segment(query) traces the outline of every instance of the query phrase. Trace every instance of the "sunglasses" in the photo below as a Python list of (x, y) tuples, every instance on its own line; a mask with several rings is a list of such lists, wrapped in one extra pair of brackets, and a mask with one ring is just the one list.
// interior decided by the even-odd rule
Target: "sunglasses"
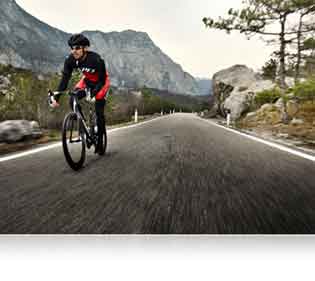
[(82, 49), (82, 46), (71, 46), (71, 48), (70, 46), (71, 50), (77, 50), (75, 51)]

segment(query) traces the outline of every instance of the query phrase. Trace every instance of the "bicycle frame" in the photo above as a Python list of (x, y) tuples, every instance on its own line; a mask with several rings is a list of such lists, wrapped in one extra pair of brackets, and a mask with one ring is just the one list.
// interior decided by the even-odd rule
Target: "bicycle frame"
[(90, 134), (89, 129), (86, 123), (86, 121), (84, 117), (81, 113), (78, 106), (79, 104), (78, 98), (77, 98), (76, 94), (72, 93), (69, 93), (69, 95), (73, 97), (73, 112), (77, 114), (77, 115), (81, 122), (82, 120), (83, 128), (83, 129), (88, 139), (91, 143), (95, 144), (95, 140), (94, 140), (92, 135)]

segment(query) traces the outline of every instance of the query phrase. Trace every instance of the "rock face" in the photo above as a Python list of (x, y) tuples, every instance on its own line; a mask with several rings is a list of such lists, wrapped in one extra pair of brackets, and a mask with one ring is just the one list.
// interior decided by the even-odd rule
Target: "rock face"
[(30, 122), (25, 120), (7, 120), (9, 121), (1, 122), (0, 125), (0, 142), (4, 142), (9, 143), (17, 142), (25, 139), (26, 138), (36, 138), (41, 137), (42, 133), (37, 122), (35, 121)]
[[(98, 31), (88, 31), (84, 32), (89, 38), (92, 44), (91, 49), (99, 53), (105, 58), (107, 66), (111, 75), (113, 84), (117, 86), (134, 87), (140, 87), (145, 86), (158, 89), (165, 90), (176, 93), (198, 95), (199, 91), (198, 85), (195, 79), (189, 74), (182, 69), (180, 65), (174, 62), (156, 46), (146, 33), (128, 30), (123, 32), (117, 32), (105, 33)], [(5, 64), (11, 64), (16, 67), (31, 69), (40, 72), (61, 72), (65, 57), (68, 53), (67, 39), (71, 35), (43, 23), (26, 12), (13, 0), (0, 0), (0, 34), (1, 38), (0, 43), (0, 63)]]
[(215, 102), (213, 110), (219, 114), (225, 117), (225, 111), (230, 108), (231, 112), (231, 117), (234, 121), (239, 118), (241, 114), (248, 110), (251, 102), (257, 92), (273, 88), (275, 86), (270, 80), (263, 80), (261, 76), (249, 68), (244, 65), (235, 65), (230, 68), (221, 71), (215, 74), (213, 78), (213, 90)]
[(95, 46), (95, 50), (105, 58), (108, 62), (111, 75), (115, 78), (117, 84), (129, 87), (140, 87), (146, 85), (147, 87), (167, 90), (176, 93), (184, 93), (193, 95), (199, 93), (198, 85), (195, 79), (189, 74), (183, 71), (180, 65), (175, 63), (157, 47), (146, 33), (128, 30), (121, 32), (116, 32), (106, 33), (89, 31), (84, 33), (91, 41), (92, 46)]
[(202, 95), (212, 95), (212, 80), (205, 78), (196, 78), (199, 88), (201, 96)]

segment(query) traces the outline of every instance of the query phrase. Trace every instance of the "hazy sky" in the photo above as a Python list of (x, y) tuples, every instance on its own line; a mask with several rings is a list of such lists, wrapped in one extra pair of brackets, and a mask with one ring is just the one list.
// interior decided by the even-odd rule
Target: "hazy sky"
[(34, 16), (47, 23), (64, 31), (71, 33), (87, 30), (100, 30), (104, 32), (119, 31), (130, 29), (147, 32), (156, 45), (160, 48), (176, 62), (182, 65), (184, 70), (197, 77), (211, 78), (214, 73), (235, 64), (245, 64), (256, 70), (261, 67), (269, 57), (272, 49), (268, 47), (257, 37), (248, 41), (245, 36), (237, 33), (227, 34), (223, 31), (205, 29), (202, 18), (206, 16), (216, 17), (225, 15), (230, 7), (237, 8), (242, 0), (161, 0), (157, 1), (151, 0), (136, 0), (132, 1), (124, 0), (56, 0), (52, 1), (42, 0), (16, 0), (19, 5)]

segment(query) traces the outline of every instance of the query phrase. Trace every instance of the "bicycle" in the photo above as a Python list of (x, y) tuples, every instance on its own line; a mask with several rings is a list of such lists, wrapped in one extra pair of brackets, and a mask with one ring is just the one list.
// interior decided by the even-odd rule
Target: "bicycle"
[[(62, 129), (62, 142), (64, 155), (67, 162), (72, 169), (76, 171), (80, 170), (82, 168), (86, 158), (86, 146), (89, 150), (93, 146), (95, 147), (95, 153), (99, 152), (98, 153), (103, 156), (106, 152), (107, 146), (107, 139), (106, 124), (104, 129), (102, 151), (96, 151), (96, 149), (98, 146), (98, 133), (96, 119), (96, 115), (95, 111), (93, 107), (93, 103), (90, 95), (90, 91), (87, 91), (87, 97), (88, 103), (88, 107), (89, 115), (87, 121), (80, 109), (79, 102), (78, 98), (74, 92), (67, 92), (73, 99), (73, 111), (66, 115), (63, 122)], [(49, 89), (49, 103), (52, 102), (50, 98), (54, 96), (54, 93)]]

